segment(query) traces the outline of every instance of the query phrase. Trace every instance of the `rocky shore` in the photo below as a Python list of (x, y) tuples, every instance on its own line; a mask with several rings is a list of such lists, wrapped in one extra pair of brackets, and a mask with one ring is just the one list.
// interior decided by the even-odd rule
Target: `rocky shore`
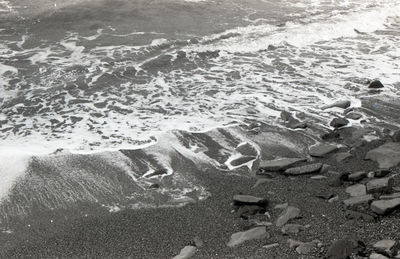
[[(78, 210), (88, 214), (74, 215), (76, 211), (65, 209), (46, 211), (38, 209), (32, 211), (30, 215), (11, 222), (8, 227), (13, 231), (1, 230), (0, 235), (0, 258), (38, 257), (43, 258), (66, 257), (141, 258), (369, 258), (400, 258), (400, 132), (397, 127), (384, 122), (380, 123), (381, 130), (370, 127), (364, 122), (363, 127), (352, 126), (351, 122), (361, 120), (364, 114), (376, 114), (368, 99), (362, 108), (354, 109), (348, 99), (328, 105), (322, 109), (340, 109), (344, 116), (335, 115), (325, 129), (316, 126), (312, 118), (306, 118), (299, 112), (287, 111), (281, 112), (281, 121), (288, 129), (287, 135), (291, 136), (291, 143), (302, 144), (300, 149), (290, 150), (290, 144), (262, 146), (259, 151), (249, 142), (234, 141), (232, 136), (227, 137), (235, 148), (235, 156), (227, 156), (218, 151), (217, 144), (207, 137), (209, 156), (225, 161), (216, 167), (205, 166), (197, 172), (192, 164), (179, 164), (181, 168), (194, 169), (197, 181), (212, 195), (204, 200), (188, 199), (185, 206), (171, 206), (136, 209), (124, 209), (115, 212), (84, 202), (77, 203)], [(259, 143), (275, 141), (280, 144), (284, 140), (271, 140), (279, 135), (271, 134), (271, 125), (249, 123), (241, 127), (254, 142)], [(381, 108), (380, 118), (388, 119), (396, 116), (394, 111), (400, 111), (397, 105), (388, 105)], [(169, 172), (161, 169), (152, 173), (153, 179), (160, 179)], [(149, 189), (160, 189), (166, 182), (154, 180)], [(313, 133), (312, 137), (301, 137), (305, 131)], [(367, 138), (373, 130), (375, 138)], [(133, 157), (135, 153), (123, 152)]]

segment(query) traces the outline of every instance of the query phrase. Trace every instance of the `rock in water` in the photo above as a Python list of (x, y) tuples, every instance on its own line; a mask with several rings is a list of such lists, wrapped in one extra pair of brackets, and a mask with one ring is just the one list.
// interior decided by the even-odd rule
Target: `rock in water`
[(300, 209), (297, 208), (292, 206), (287, 206), (289, 207), (286, 207), (282, 213), (281, 213), (276, 222), (276, 226), (281, 227), (286, 224), (289, 220), (299, 217), (300, 213)]
[(330, 108), (337, 107), (345, 109), (349, 107), (350, 107), (351, 103), (349, 100), (344, 100), (342, 101), (338, 101), (332, 104), (328, 105), (322, 107), (323, 110)]
[(262, 226), (264, 227), (257, 227), (246, 231), (234, 233), (231, 237), (229, 243), (228, 241), (227, 246), (232, 247), (243, 243), (250, 240), (261, 239), (266, 238), (267, 234), (266, 227)]
[(234, 195), (233, 200), (236, 205), (255, 205), (264, 206), (268, 204), (268, 200), (266, 199), (248, 195)]
[(175, 259), (187, 259), (191, 257), (196, 253), (197, 249), (195, 246), (186, 246), (179, 252), (181, 253), (176, 256), (172, 258)]
[(400, 162), (400, 143), (398, 142), (388, 142), (379, 147), (368, 152), (365, 158), (365, 159), (369, 159), (377, 162), (379, 166), (379, 168), (389, 168), (397, 166)]
[(291, 167), (297, 163), (306, 161), (306, 158), (278, 158), (278, 159), (266, 161), (261, 161), (260, 166), (260, 168), (266, 171), (283, 171)]
[(378, 89), (379, 88), (383, 88), (384, 86), (379, 80), (375, 80), (373, 81), (369, 84), (368, 88)]
[(350, 122), (347, 119), (343, 118), (335, 118), (330, 122), (330, 126), (331, 126), (335, 128), (339, 128), (347, 125)]
[(333, 243), (329, 248), (327, 252), (326, 257), (328, 259), (344, 259), (350, 257), (350, 256), (358, 253), (360, 249), (359, 245), (357, 241), (353, 240), (341, 239), (343, 240), (338, 240)]
[(236, 151), (240, 153), (245, 156), (251, 156), (256, 157), (258, 154), (257, 150), (250, 144), (246, 142), (246, 143), (240, 145), (236, 147)]
[(386, 200), (381, 200), (375, 201), (371, 203), (371, 210), (376, 213), (382, 215), (384, 215), (389, 213), (397, 208), (399, 208), (400, 206), (400, 198), (394, 198), (396, 199)]
[(323, 157), (328, 154), (338, 149), (338, 148), (336, 145), (322, 144), (323, 143), (315, 145), (311, 147), (310, 146), (309, 153), (310, 155), (314, 157)]
[(315, 163), (317, 164), (306, 165), (298, 167), (296, 167), (285, 170), (284, 174), (287, 175), (294, 175), (292, 176), (301, 175), (315, 173), (319, 172), (321, 170), (322, 166), (322, 164), (320, 163)]

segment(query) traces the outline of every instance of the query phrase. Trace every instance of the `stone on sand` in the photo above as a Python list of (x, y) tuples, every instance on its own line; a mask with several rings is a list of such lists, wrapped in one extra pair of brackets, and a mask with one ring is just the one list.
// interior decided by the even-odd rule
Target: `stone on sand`
[(227, 246), (232, 247), (236, 246), (243, 243), (247, 241), (258, 239), (262, 239), (267, 237), (267, 233), (265, 225), (261, 227), (256, 227), (246, 231), (239, 232), (232, 234)]
[(367, 177), (367, 172), (363, 171), (359, 171), (352, 173), (348, 175), (347, 179), (354, 182), (362, 180), (363, 178)]
[(340, 152), (342, 153), (337, 153), (335, 156), (336, 161), (340, 163), (341, 162), (342, 162), (351, 157), (352, 157), (352, 154), (351, 154), (347, 152)]
[(304, 227), (302, 225), (298, 224), (287, 224), (282, 227), (281, 231), (284, 235), (295, 234), (299, 233), (300, 231), (304, 230)]
[(367, 194), (366, 190), (366, 186), (363, 184), (354, 184), (356, 185), (352, 185), (346, 188), (346, 193), (350, 194), (350, 196), (354, 197), (358, 196), (362, 196)]
[(254, 156), (242, 156), (238, 158), (231, 161), (230, 164), (233, 166), (237, 166), (245, 164), (251, 161), (256, 159), (256, 157)]
[(350, 122), (345, 118), (335, 118), (330, 122), (330, 126), (334, 127), (335, 128), (339, 128), (347, 125)]
[(316, 173), (320, 171), (322, 167), (322, 164), (320, 163), (314, 163), (316, 164), (312, 164), (296, 167), (287, 169), (284, 173), (286, 175), (290, 175), (294, 176), (307, 174)]
[(376, 89), (381, 88), (385, 87), (384, 86), (379, 80), (374, 80), (369, 84), (368, 88)]
[(243, 195), (239, 194), (241, 195), (234, 195), (233, 200), (236, 205), (255, 205), (264, 206), (268, 204), (268, 200), (264, 198), (261, 198), (249, 195)]
[(338, 101), (329, 105), (323, 106), (322, 109), (324, 110), (330, 108), (337, 107), (345, 109), (349, 107), (350, 107), (351, 103), (349, 100), (341, 100), (343, 101)]
[(327, 259), (341, 259), (350, 257), (350, 256), (358, 253), (360, 249), (360, 247), (357, 241), (356, 240), (348, 239), (342, 239), (334, 242), (328, 249), (326, 256)]
[(394, 240), (385, 239), (377, 242), (373, 245), (374, 249), (378, 252), (391, 257), (395, 255), (396, 254), (399, 247), (399, 243), (398, 242)]
[(373, 252), (369, 257), (369, 259), (389, 259), (389, 258), (381, 254)]
[(180, 252), (179, 254), (172, 258), (175, 259), (185, 259), (190, 258), (196, 253), (197, 249), (195, 246), (194, 246), (188, 245), (190, 246), (185, 246)]
[(394, 193), (385, 195), (382, 195), (378, 198), (381, 200), (388, 200), (398, 198), (400, 198), (400, 192), (398, 192)]
[(389, 177), (385, 177), (385, 178), (374, 179), (369, 181), (366, 186), (367, 188), (367, 193), (385, 193), (390, 192), (393, 186), (394, 181), (393, 178)]
[(337, 150), (339, 148), (335, 145), (333, 145), (320, 143), (309, 148), (309, 154), (314, 157), (323, 157), (328, 154), (332, 152)]
[(358, 120), (363, 117), (362, 116), (360, 113), (353, 112), (351, 112), (347, 114), (346, 115), (345, 117), (349, 119), (356, 120)]
[(285, 225), (289, 220), (296, 218), (298, 218), (300, 214), (300, 209), (293, 206), (287, 206), (282, 212), (278, 218), (276, 222), (276, 226), (281, 227)]
[(377, 162), (379, 166), (379, 168), (391, 168), (397, 166), (400, 162), (400, 143), (398, 142), (387, 142), (381, 146), (368, 152), (365, 158), (365, 159), (369, 159)]
[(346, 206), (352, 206), (357, 205), (364, 204), (368, 203), (374, 199), (374, 197), (370, 194), (367, 195), (352, 197), (343, 201)]
[(394, 198), (396, 199), (386, 200), (378, 200), (371, 203), (371, 210), (376, 213), (382, 215), (383, 215), (387, 214), (400, 207), (400, 198)]
[(291, 167), (297, 163), (306, 161), (306, 158), (280, 158), (276, 159), (267, 161), (261, 161), (260, 166), (260, 168), (266, 171), (283, 171)]

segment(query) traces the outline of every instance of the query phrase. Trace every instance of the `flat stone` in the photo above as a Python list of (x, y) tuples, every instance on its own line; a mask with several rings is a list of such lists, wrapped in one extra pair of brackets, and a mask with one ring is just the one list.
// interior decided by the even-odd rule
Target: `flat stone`
[(292, 176), (301, 175), (315, 173), (319, 172), (322, 167), (322, 165), (321, 163), (317, 163), (315, 164), (305, 165), (303, 166), (286, 169), (284, 173), (286, 175), (294, 175)]
[(385, 239), (377, 242), (373, 245), (374, 249), (378, 252), (391, 257), (395, 255), (396, 252), (397, 254), (398, 245), (397, 241), (393, 240)]
[(375, 179), (369, 181), (366, 186), (367, 188), (367, 193), (386, 193), (390, 191), (391, 191), (394, 182), (393, 178), (387, 177), (383, 178)]
[(286, 235), (292, 234), (296, 234), (305, 229), (304, 228), (302, 225), (296, 224), (287, 224), (282, 227), (281, 232)]
[(317, 175), (315, 176), (311, 176), (310, 179), (317, 180), (322, 180), (328, 178), (325, 176), (321, 175)]
[(365, 159), (369, 159), (377, 162), (379, 166), (379, 168), (391, 168), (397, 166), (400, 162), (400, 142), (388, 142), (379, 147), (368, 152), (365, 158)]
[(362, 204), (368, 203), (374, 199), (374, 197), (370, 194), (367, 195), (352, 197), (343, 201), (346, 206), (352, 206)]
[(364, 213), (356, 211), (351, 210), (347, 210), (346, 213), (346, 218), (349, 220), (363, 220), (367, 222), (375, 222), (375, 220), (374, 216)]
[(369, 259), (389, 259), (389, 258), (381, 254), (375, 253), (376, 252), (372, 253), (371, 254), (369, 257)]
[(249, 195), (234, 195), (233, 200), (236, 205), (255, 205), (264, 206), (268, 204), (268, 200), (264, 198), (261, 198)]
[(363, 171), (357, 171), (359, 172), (355, 172), (348, 175), (347, 179), (350, 181), (355, 181), (353, 182), (359, 181), (365, 178), (366, 176), (367, 178), (367, 172)]
[(387, 169), (379, 169), (381, 170), (377, 170), (374, 172), (374, 176), (378, 178), (381, 178), (387, 176), (389, 174), (390, 174), (391, 171)]
[(385, 86), (378, 80), (374, 80), (369, 84), (368, 88), (377, 89), (382, 88)]
[(236, 147), (236, 151), (240, 153), (245, 156), (254, 156), (254, 157), (258, 155), (258, 153), (256, 149), (250, 144), (246, 142), (246, 143), (240, 145)]
[(282, 203), (284, 204), (279, 204), (275, 205), (274, 209), (285, 209), (289, 206), (288, 203)]
[(350, 107), (351, 103), (349, 100), (341, 100), (343, 101), (338, 101), (336, 102), (322, 107), (323, 110), (330, 108), (337, 107), (345, 109), (349, 107)]
[(382, 195), (378, 198), (381, 200), (388, 200), (398, 198), (400, 198), (400, 192), (396, 192), (398, 193), (394, 193), (386, 195)]
[(278, 218), (276, 222), (276, 226), (281, 227), (286, 224), (289, 220), (299, 217), (300, 213), (300, 209), (293, 206), (289, 206), (285, 208)]
[(291, 167), (297, 163), (306, 161), (308, 159), (304, 158), (278, 158), (278, 159), (266, 161), (261, 161), (260, 166), (260, 168), (266, 171), (283, 171)]
[(263, 239), (267, 237), (267, 233), (265, 225), (261, 227), (256, 227), (246, 231), (239, 232), (232, 234), (230, 239), (228, 243), (227, 244), (228, 247), (233, 247), (243, 243), (247, 241), (259, 239)]
[(356, 120), (358, 120), (362, 118), (362, 114), (354, 112), (351, 112), (347, 114), (346, 115), (345, 117), (349, 119)]
[(336, 161), (338, 162), (342, 162), (349, 158), (353, 156), (353, 155), (347, 152), (340, 152), (342, 153), (337, 153), (335, 156)]
[(256, 157), (254, 156), (242, 156), (238, 158), (231, 161), (230, 164), (233, 166), (237, 166), (245, 164), (251, 161), (256, 159)]
[(356, 240), (346, 239), (341, 239), (343, 240), (338, 240), (333, 243), (328, 249), (326, 256), (327, 259), (342, 259), (347, 258), (354, 254), (355, 254), (359, 251), (359, 247), (358, 244)]
[(320, 143), (309, 148), (309, 154), (314, 157), (323, 157), (328, 154), (337, 150), (339, 148), (335, 145), (333, 145)]
[(279, 246), (279, 244), (278, 243), (274, 243), (272, 244), (264, 245), (263, 248), (268, 249)]
[(288, 243), (290, 248), (295, 248), (302, 244), (303, 242), (292, 239), (288, 239), (287, 242)]
[(350, 194), (350, 196), (354, 197), (358, 196), (362, 196), (367, 194), (366, 190), (366, 186), (362, 184), (356, 184), (351, 186), (350, 186), (345, 189), (346, 193)]
[(400, 142), (400, 130), (398, 130), (394, 132), (392, 136), (393, 141), (396, 142)]
[(394, 210), (400, 206), (400, 198), (394, 198), (396, 199), (386, 200), (378, 200), (371, 203), (371, 207), (370, 207), (372, 211), (378, 214), (383, 215), (387, 214)]
[(304, 129), (308, 127), (308, 126), (307, 122), (297, 122), (299, 123), (295, 123), (289, 126), (290, 128), (295, 129)]
[(186, 259), (191, 257), (196, 253), (197, 249), (195, 246), (185, 246), (180, 252), (179, 254), (172, 258), (175, 259)]
[(339, 128), (347, 125), (350, 122), (345, 118), (335, 118), (330, 122), (330, 126), (334, 127), (335, 128)]
[(296, 248), (296, 252), (303, 255), (311, 253), (314, 248), (316, 247), (317, 243), (318, 242), (313, 241), (311, 242), (305, 242), (301, 244)]

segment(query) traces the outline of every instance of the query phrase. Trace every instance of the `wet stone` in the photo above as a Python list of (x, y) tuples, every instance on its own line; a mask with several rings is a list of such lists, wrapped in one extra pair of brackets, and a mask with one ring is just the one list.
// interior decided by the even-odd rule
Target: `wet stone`
[(383, 88), (384, 86), (379, 80), (375, 80), (373, 81), (369, 84), (368, 88), (376, 89)]
[(359, 113), (353, 112), (349, 112), (351, 113), (348, 113), (345, 117), (349, 119), (356, 120), (358, 120), (362, 118), (362, 115)]

